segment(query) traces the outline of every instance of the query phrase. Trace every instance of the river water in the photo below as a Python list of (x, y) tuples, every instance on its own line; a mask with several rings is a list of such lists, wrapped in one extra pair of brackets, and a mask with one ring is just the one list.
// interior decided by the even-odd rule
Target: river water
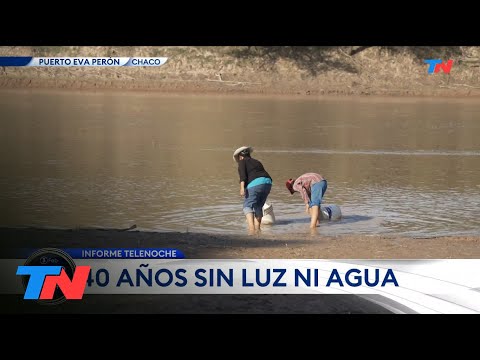
[(286, 179), (308, 172), (318, 172), (329, 180), (323, 204), (337, 204), (342, 208), (343, 220), (322, 223), (319, 229), (325, 235), (356, 234), (376, 234), (427, 237), (446, 235), (480, 235), (480, 101), (452, 99), (392, 98), (300, 98), (243, 96), (171, 95), (140, 92), (113, 92), (2, 90), (0, 94), (0, 226), (80, 227), (125, 228), (134, 224), (145, 230), (221, 233), (244, 233), (246, 229), (233, 150), (244, 145), (255, 147), (252, 156), (262, 161), (274, 183), (268, 202), (273, 203), (277, 224), (264, 227), (264, 231), (272, 233), (301, 233), (308, 229), (309, 222), (299, 194), (290, 195), (284, 184)]

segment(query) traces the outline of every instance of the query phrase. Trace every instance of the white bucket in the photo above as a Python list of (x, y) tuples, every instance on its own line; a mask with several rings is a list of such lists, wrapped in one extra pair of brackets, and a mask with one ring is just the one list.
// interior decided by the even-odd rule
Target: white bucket
[(275, 223), (275, 217), (273, 209), (273, 206), (274, 205), (265, 203), (263, 207), (263, 216), (261, 224), (270, 225)]
[(337, 220), (341, 219), (342, 215), (341, 210), (339, 206), (334, 204), (329, 205), (325, 205), (321, 204), (321, 216), (323, 220)]

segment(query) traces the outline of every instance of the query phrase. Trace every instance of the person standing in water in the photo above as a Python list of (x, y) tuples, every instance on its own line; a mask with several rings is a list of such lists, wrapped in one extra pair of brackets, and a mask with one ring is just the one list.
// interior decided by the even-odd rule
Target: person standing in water
[(238, 170), (240, 186), (240, 195), (244, 198), (243, 211), (246, 217), (250, 235), (256, 230), (260, 230), (261, 223), (263, 215), (263, 207), (272, 188), (272, 179), (260, 161), (251, 157), (253, 151), (253, 147), (242, 146), (235, 151), (233, 157), (238, 164)]

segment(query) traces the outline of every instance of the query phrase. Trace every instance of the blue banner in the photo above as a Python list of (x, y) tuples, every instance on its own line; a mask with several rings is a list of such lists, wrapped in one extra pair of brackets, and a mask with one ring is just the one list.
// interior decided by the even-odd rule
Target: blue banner
[(26, 66), (32, 61), (33, 57), (0, 57), (0, 66)]

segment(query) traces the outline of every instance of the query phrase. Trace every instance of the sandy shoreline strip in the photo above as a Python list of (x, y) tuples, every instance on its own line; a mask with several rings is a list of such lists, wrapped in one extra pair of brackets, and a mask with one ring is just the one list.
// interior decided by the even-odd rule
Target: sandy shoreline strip
[(193, 80), (189, 81), (168, 80), (158, 81), (138, 80), (132, 81), (83, 79), (2, 78), (0, 76), (0, 89), (44, 90), (79, 91), (147, 92), (163, 94), (194, 95), (198, 94), (213, 95), (225, 95), (282, 96), (311, 98), (326, 97), (346, 98), (357, 97), (371, 98), (376, 97), (393, 98), (398, 97), (413, 98), (450, 98), (473, 99), (478, 100), (480, 96), (480, 89), (462, 87), (458, 88), (446, 88), (431, 86), (425, 86), (417, 88), (368, 88), (370, 90), (354, 89), (340, 85), (331, 85), (320, 90), (314, 88), (310, 86), (294, 83), (282, 82), (262, 86), (236, 87), (227, 86), (221, 83), (211, 83)]
[(39, 248), (46, 247), (66, 248), (71, 247), (108, 248), (119, 247), (140, 248), (163, 247), (177, 248), (184, 253), (186, 258), (221, 259), (384, 259), (421, 259), (480, 258), (480, 236), (458, 236), (423, 238), (412, 238), (376, 235), (360, 235), (322, 236), (321, 231), (316, 234), (299, 234), (279, 235), (263, 234), (252, 236), (170, 232), (152, 232), (133, 230), (124, 231), (112, 229), (53, 229), (31, 228), (0, 228), (2, 257), (6, 259), (13, 249), (31, 247)]

